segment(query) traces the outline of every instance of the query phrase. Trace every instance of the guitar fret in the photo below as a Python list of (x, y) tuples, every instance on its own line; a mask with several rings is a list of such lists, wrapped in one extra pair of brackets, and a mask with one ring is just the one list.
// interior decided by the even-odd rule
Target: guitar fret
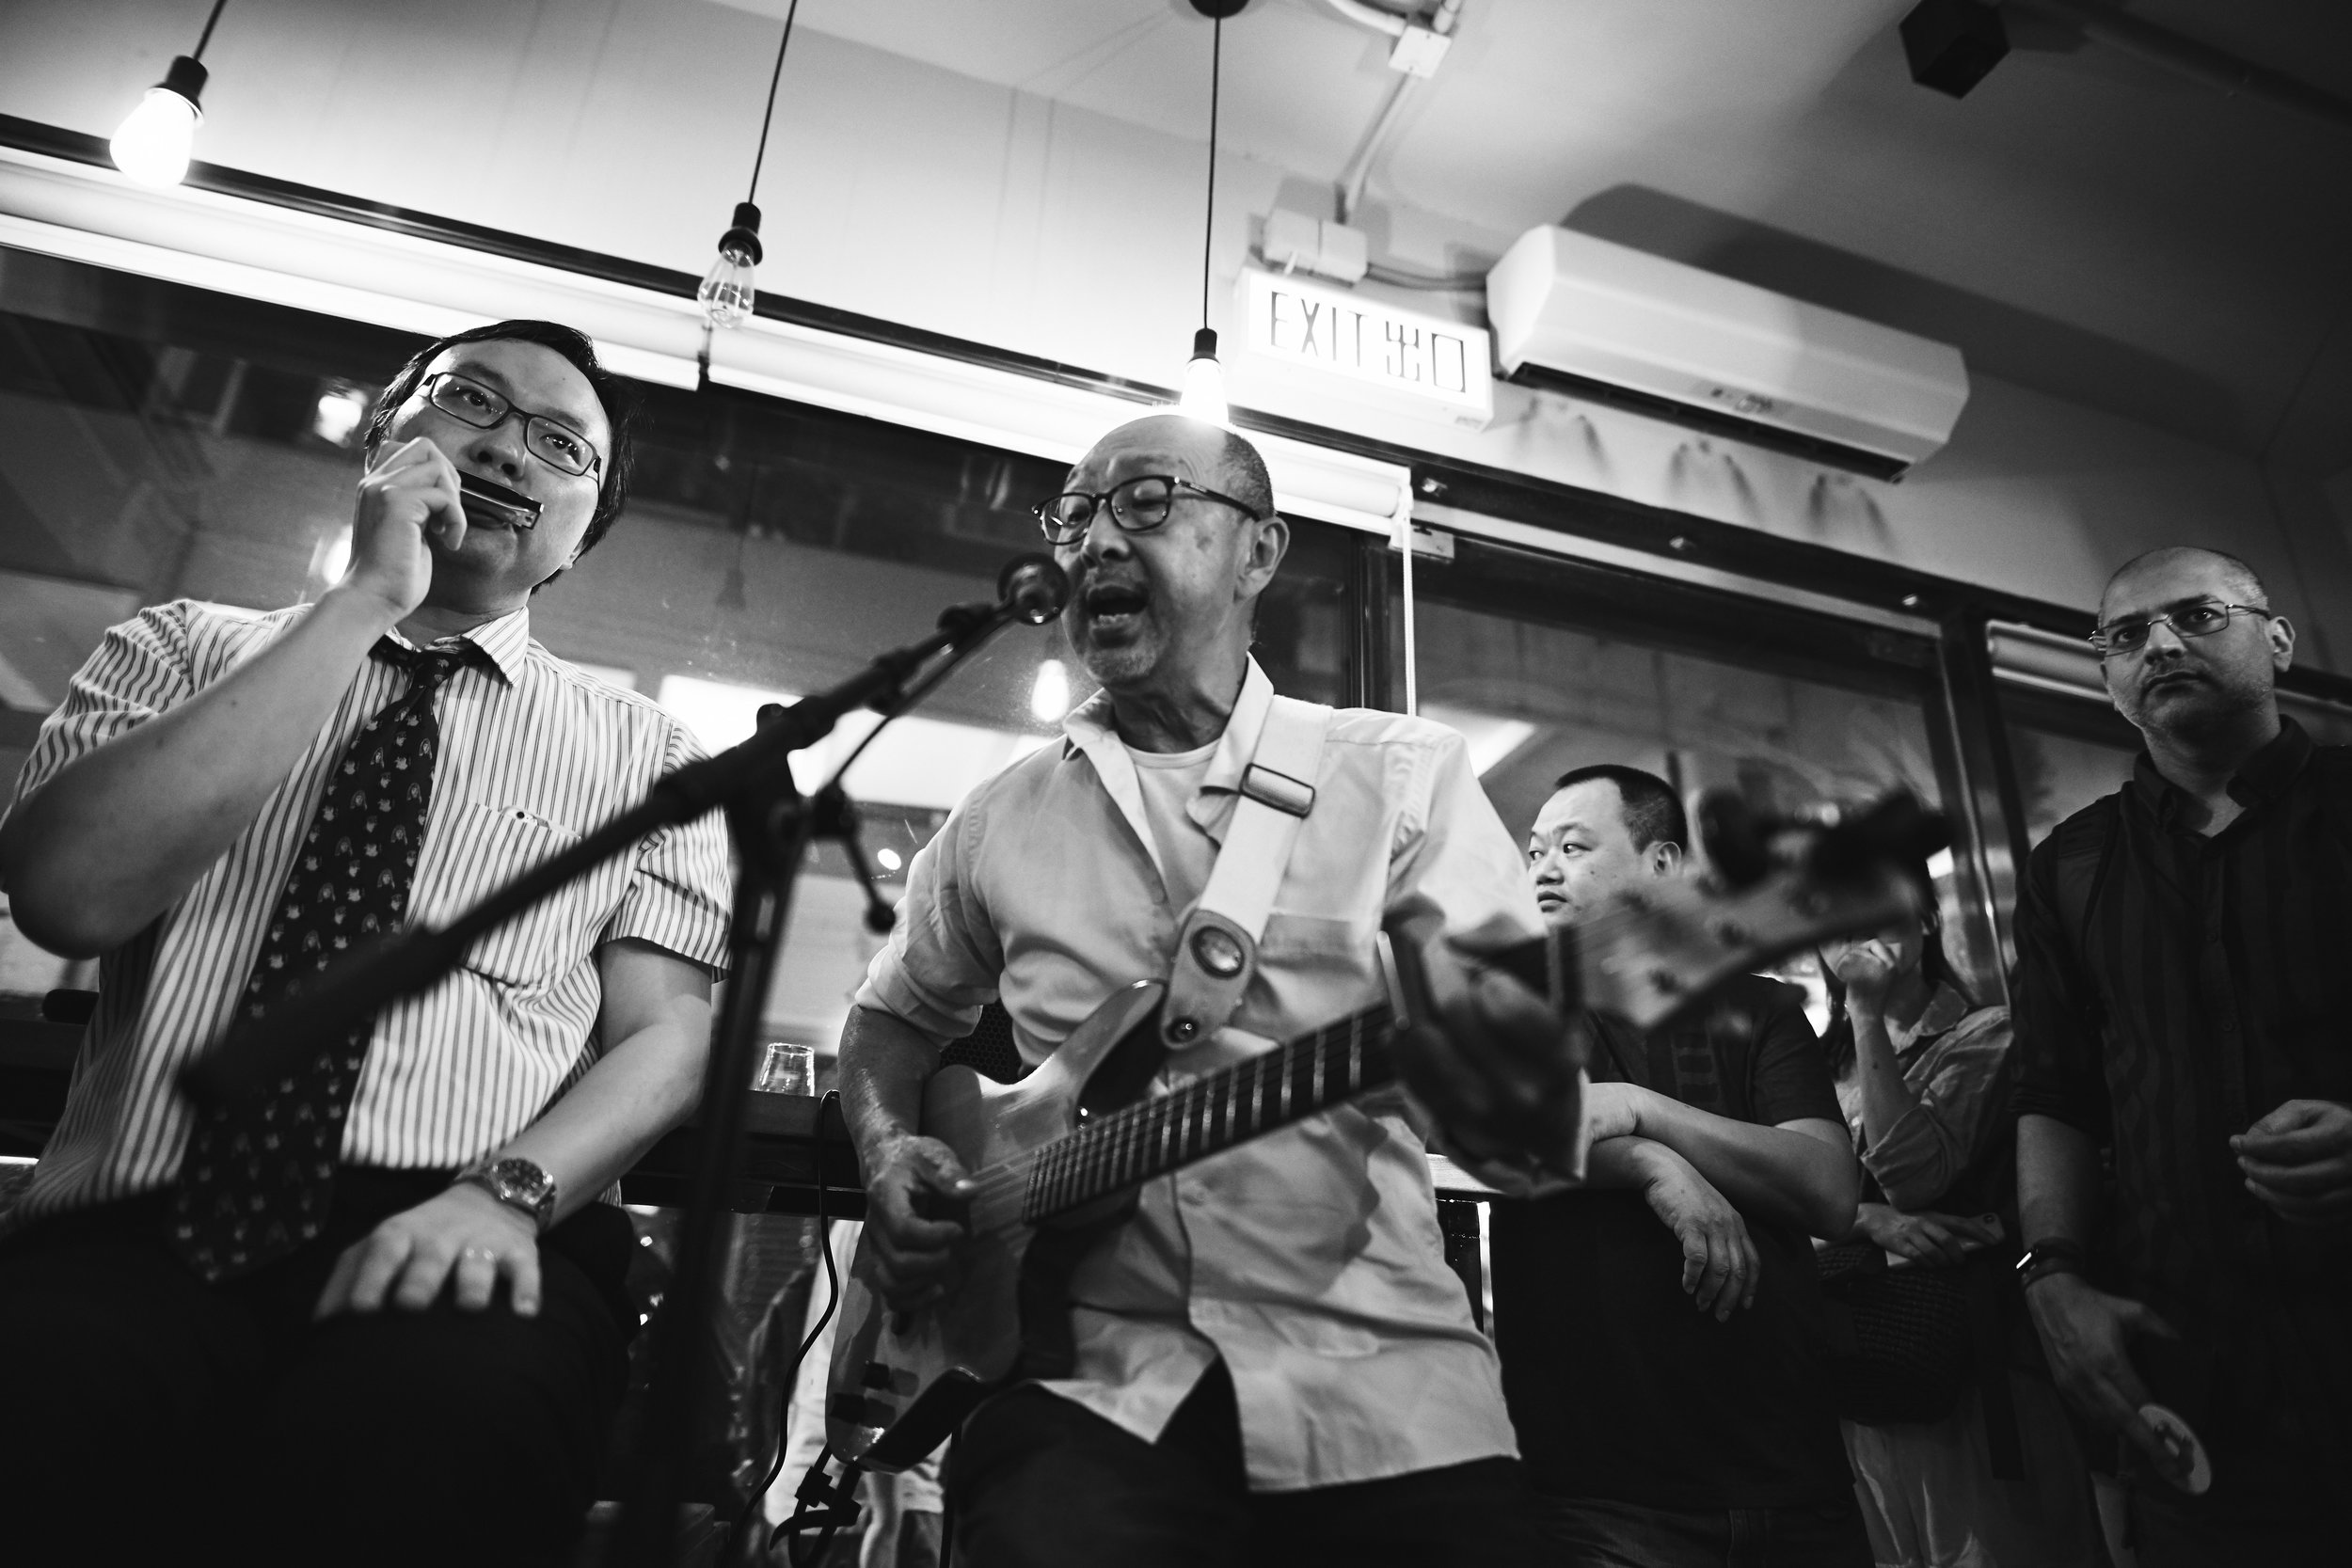
[(1347, 1089), (1351, 1094), (1359, 1086), (1361, 1080), (1361, 1063), (1360, 1059), (1362, 1022), (1361, 1015), (1350, 1019)]
[(1320, 1109), (1325, 1103), (1326, 1042), (1322, 1037), (1318, 1036), (1311, 1053), (1312, 1075), (1312, 1085), (1309, 1103)]
[(1160, 1170), (1172, 1169), (1171, 1148), (1175, 1149), (1181, 1158), (1182, 1146), (1181, 1130), (1181, 1105), (1168, 1102), (1176, 1101), (1180, 1096), (1172, 1095), (1165, 1098), (1161, 1117), (1160, 1148), (1159, 1153)]
[(1252, 1059), (1250, 1066), (1254, 1081), (1252, 1132), (1262, 1132), (1265, 1124), (1265, 1106), (1264, 1102), (1266, 1056), (1263, 1055)]

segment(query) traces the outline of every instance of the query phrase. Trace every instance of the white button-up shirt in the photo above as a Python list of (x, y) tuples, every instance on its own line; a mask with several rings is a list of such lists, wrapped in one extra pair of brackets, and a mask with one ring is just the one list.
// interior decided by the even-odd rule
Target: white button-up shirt
[[(1221, 1357), (1235, 1385), (1250, 1485), (1268, 1492), (1352, 1482), (1517, 1452), (1491, 1343), (1475, 1328), (1461, 1283), (1446, 1265), (1424, 1147), (1393, 1092), (1301, 1122), (1147, 1184), (1135, 1216), (1081, 1265), (1074, 1279), (1075, 1376), (1043, 1385), (1151, 1442), (1206, 1370)], [(1025, 1061), (1040, 1062), (1116, 989), (1167, 974), (1186, 909), (1171, 902), (1134, 766), (1099, 695), (1066, 720), (1064, 745), (1040, 751), (974, 791), (914, 863), (897, 927), (858, 997), (944, 1043), (967, 1033), (986, 1001), (1002, 998)], [(1259, 968), (1229, 1029), (1175, 1057), (1157, 1090), (1376, 1004), (1382, 995), (1374, 938), (1390, 911), (1434, 911), (1451, 929), (1506, 939), (1543, 929), (1514, 844), (1479, 785), (1461, 736), (1437, 724), (1385, 712), (1343, 709), (1332, 721), (1306, 817), (1260, 944)], [(1273, 692), (1255, 661), (1188, 816), (1220, 842)]]
[[(349, 1164), (453, 1169), (508, 1142), (594, 1065), (601, 995), (597, 949), (624, 937), (647, 942), (717, 973), (724, 964), (731, 869), (723, 824), (715, 813), (687, 827), (661, 830), (477, 941), (454, 974), (379, 1012), (344, 1128), (341, 1156)], [(353, 675), (329, 721), (230, 848), (153, 924), (103, 959), (100, 1002), (77, 1059), (65, 1112), (19, 1202), (6, 1209), (0, 1226), (156, 1190), (176, 1180), (193, 1116), (176, 1074), (227, 1029), (329, 772), (365, 722), (408, 688), (403, 671), (371, 656)], [(565, 664), (530, 638), (527, 609), (463, 633), (487, 658), (454, 673), (435, 699), (440, 732), (427, 824), (406, 912), (412, 921), (442, 923), (635, 802), (663, 773), (701, 754), (682, 724), (655, 705)], [(19, 799), (30, 799), (79, 757), (187, 700), (270, 645), (308, 612), (301, 607), (250, 618), (183, 600), (151, 608), (113, 629), (72, 681), (68, 702), (46, 721), (19, 779)]]

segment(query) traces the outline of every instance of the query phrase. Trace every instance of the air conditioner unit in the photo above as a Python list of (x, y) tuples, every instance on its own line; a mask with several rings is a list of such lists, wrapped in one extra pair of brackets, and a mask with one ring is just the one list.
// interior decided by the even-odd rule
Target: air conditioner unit
[(1487, 274), (1487, 308), (1500, 362), (1513, 380), (1613, 404), (1884, 479), (1894, 479), (1944, 446), (1969, 395), (1964, 363), (1958, 349), (1559, 227), (1544, 227), (1522, 235)]

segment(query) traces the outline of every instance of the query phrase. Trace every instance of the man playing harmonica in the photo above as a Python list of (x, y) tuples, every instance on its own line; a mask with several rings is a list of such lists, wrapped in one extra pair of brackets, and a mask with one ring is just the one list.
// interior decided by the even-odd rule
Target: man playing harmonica
[[(166, 1548), (258, 1561), (498, 1563), (548, 1560), (580, 1526), (625, 1378), (630, 1226), (600, 1194), (691, 1106), (703, 1073), (711, 979), (723, 961), (728, 865), (719, 820), (660, 833), (477, 942), (455, 974), (326, 1041), (286, 1076), (199, 1108), (180, 1091), (179, 1072), (244, 1015), (264, 1016), (352, 944), (411, 919), (444, 920), (623, 808), (694, 750), (675, 720), (556, 660), (530, 638), (528, 600), (607, 531), (625, 499), (629, 451), (620, 388), (581, 334), (549, 323), (508, 322), (442, 340), (409, 360), (380, 400), (367, 436), (348, 572), (315, 603), (247, 620), (187, 600), (151, 608), (111, 631), (39, 736), (0, 833), (0, 873), (25, 934), (59, 953), (102, 958), (103, 989), (60, 1125), (0, 1229), (0, 1495), (18, 1561), (148, 1560)], [(516, 499), (503, 516), (464, 509), (464, 482), (488, 481)], [(154, 1538), (131, 1534), (119, 1504), (134, 1493)]]

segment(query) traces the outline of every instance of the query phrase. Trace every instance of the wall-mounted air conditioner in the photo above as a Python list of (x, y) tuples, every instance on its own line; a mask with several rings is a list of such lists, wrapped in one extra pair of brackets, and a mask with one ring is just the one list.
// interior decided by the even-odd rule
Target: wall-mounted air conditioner
[(1487, 308), (1500, 362), (1514, 380), (1620, 405), (1877, 477), (1894, 479), (1944, 446), (1969, 395), (1965, 367), (1958, 349), (1568, 230), (1546, 226), (1517, 241), (1488, 274)]

